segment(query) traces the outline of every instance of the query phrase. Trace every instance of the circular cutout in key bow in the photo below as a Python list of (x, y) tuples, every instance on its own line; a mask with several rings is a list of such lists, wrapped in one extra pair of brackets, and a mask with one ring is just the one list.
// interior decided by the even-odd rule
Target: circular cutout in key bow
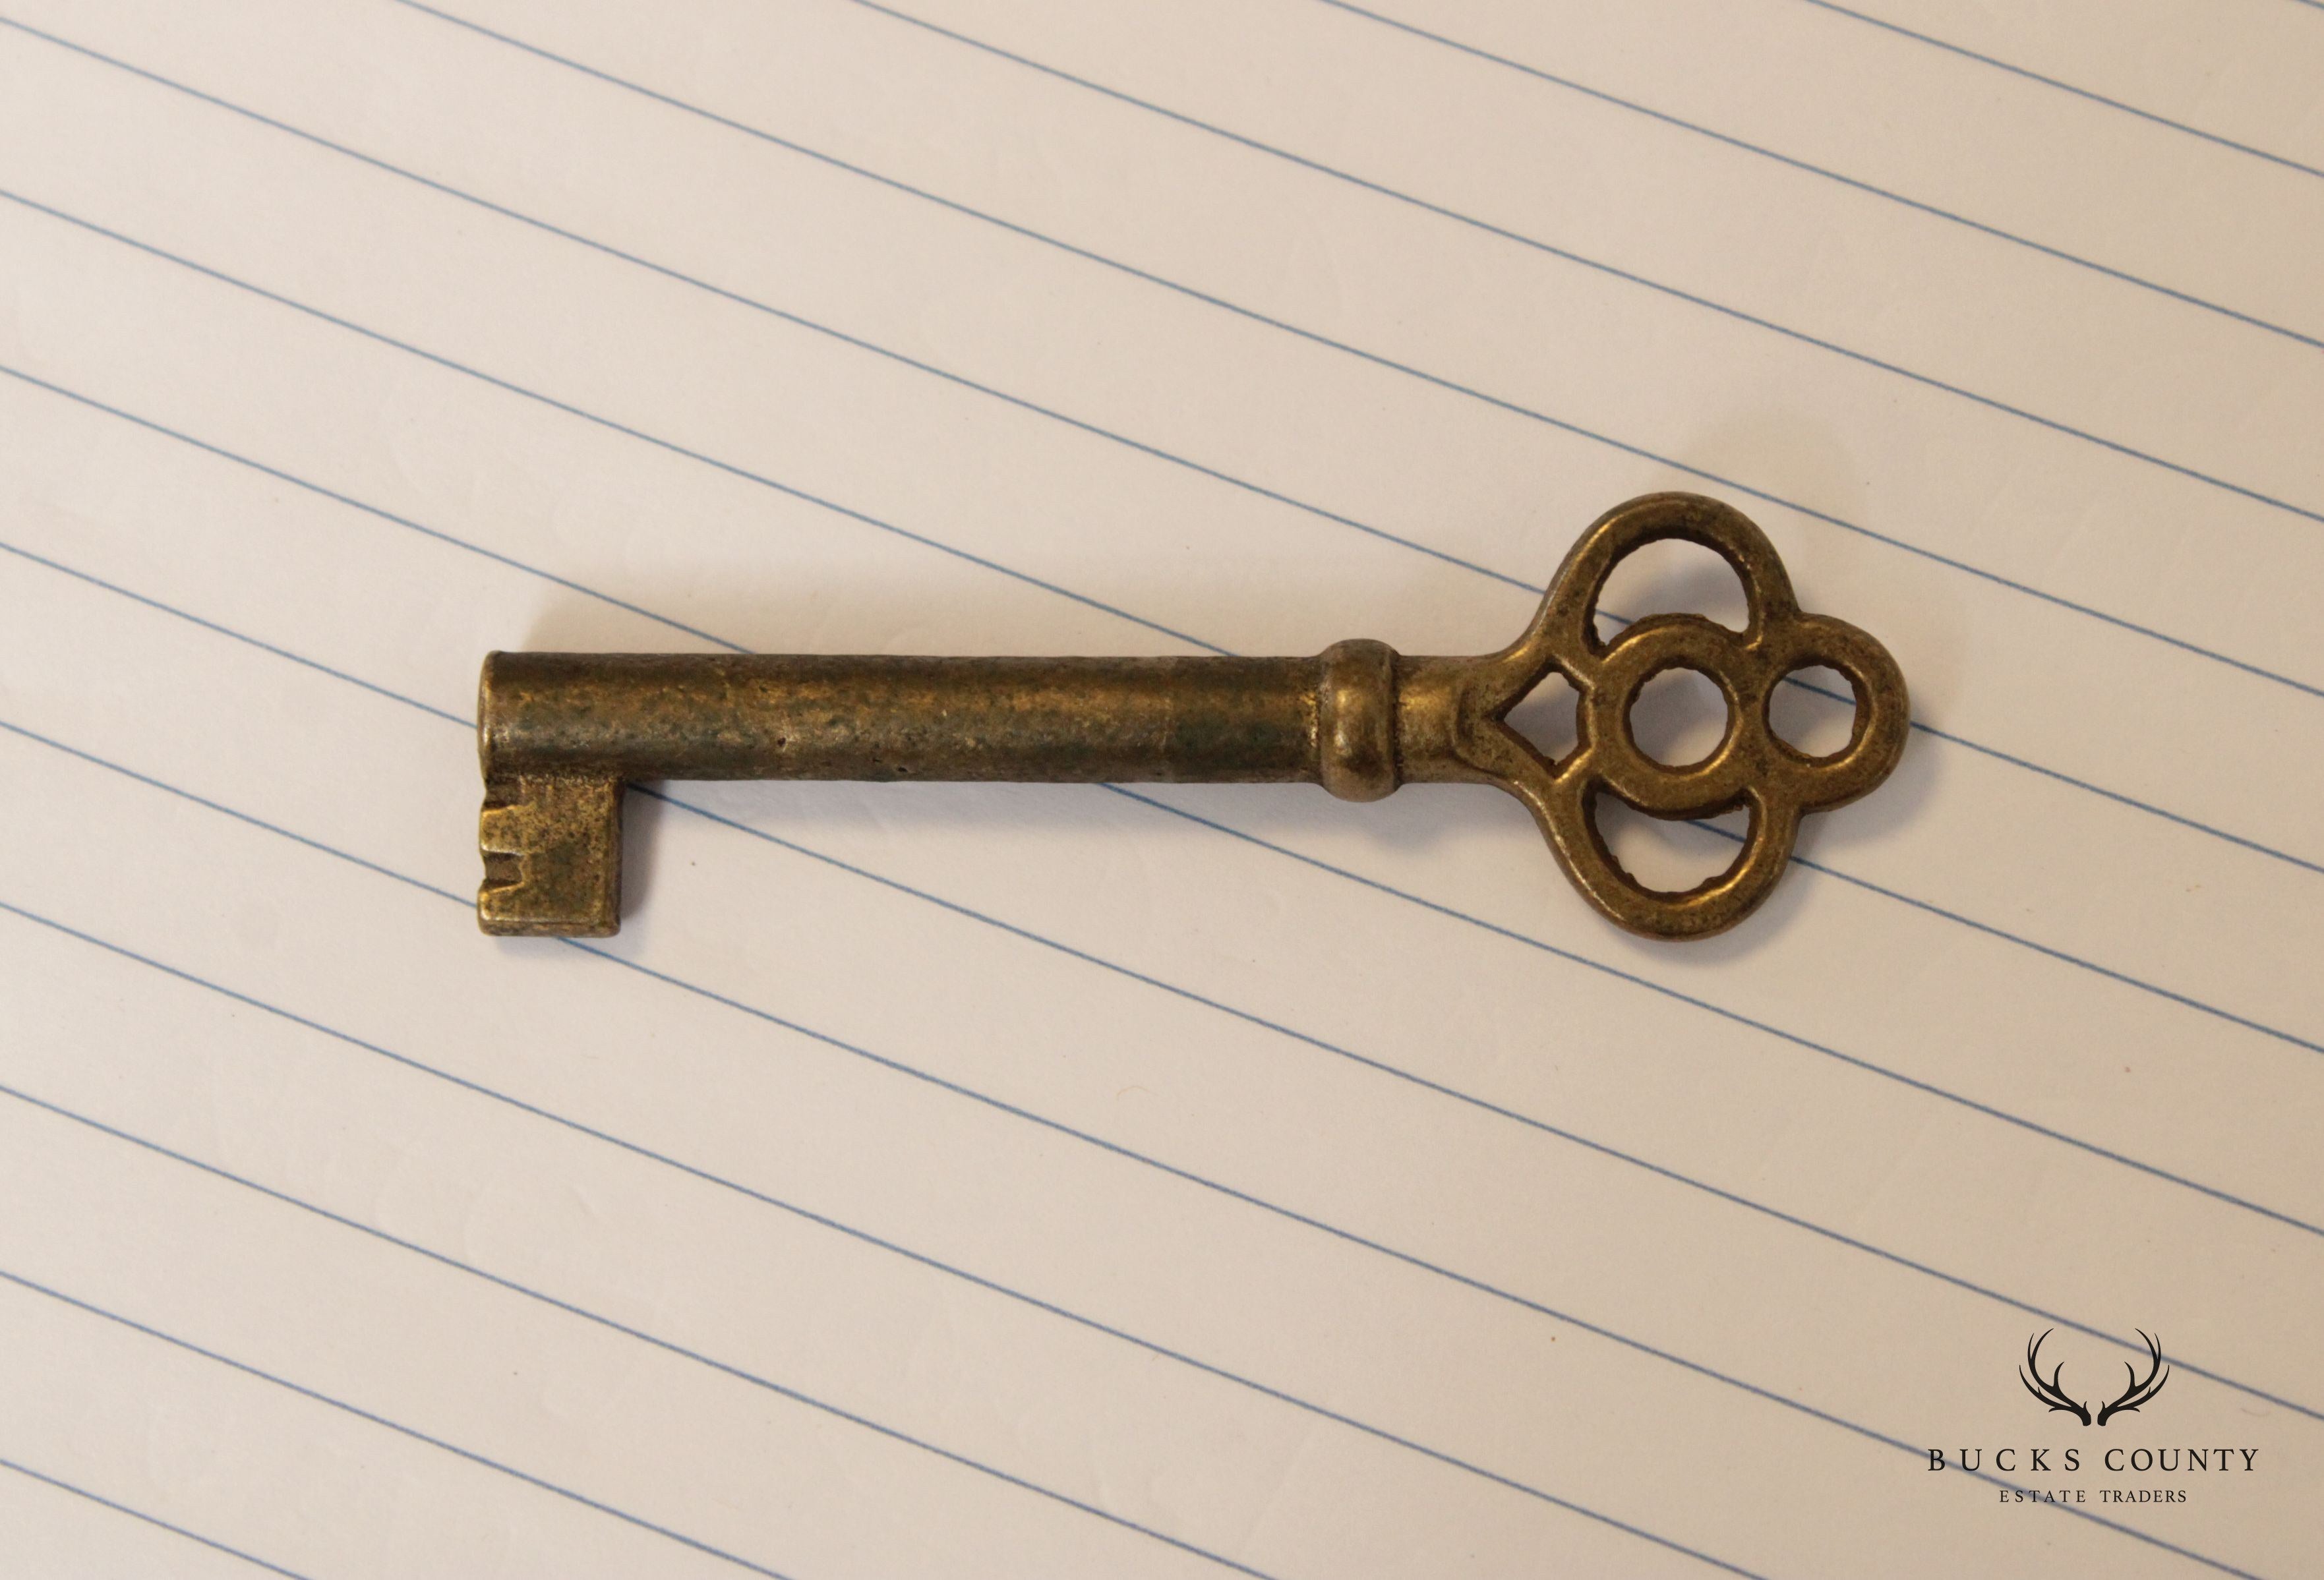
[[(1597, 520), (1565, 559), (1526, 635), (1486, 663), (1463, 701), (1478, 712), (1456, 735), (1462, 761), (1526, 803), (1572, 880), (1608, 917), (1634, 931), (1662, 937), (1703, 936), (1732, 925), (1762, 901), (1787, 862), (1803, 813), (1845, 804), (1874, 788), (1895, 766), (1909, 726), (1907, 691), (1895, 664), (1878, 642), (1849, 623), (1801, 611), (1780, 559), (1763, 533), (1738, 510), (1702, 496), (1668, 492), (1632, 501)], [(1598, 601), (1616, 565), (1643, 545), (1681, 538), (1712, 549), (1734, 570), (1744, 590), (1748, 617), (1739, 632), (1696, 614), (1657, 614), (1639, 620), (1609, 640), (1595, 630)], [(1596, 810), (1601, 794), (1657, 818), (1694, 820), (1744, 808), (1749, 823), (1736, 859), (1726, 870), (1680, 894), (1646, 889), (1619, 866), (1599, 830)], [(1707, 675), (1727, 701), (1728, 730), (1707, 758), (1674, 768), (1640, 749), (1628, 715), (1642, 689), (1658, 675), (1679, 668)], [(1857, 707), (1846, 746), (1812, 758), (1777, 737), (1767, 721), (1772, 690), (1793, 672), (1819, 666), (1839, 672), (1852, 689)], [(1502, 722), (1513, 703), (1550, 673), (1562, 675), (1577, 693), (1577, 746), (1553, 765)]]

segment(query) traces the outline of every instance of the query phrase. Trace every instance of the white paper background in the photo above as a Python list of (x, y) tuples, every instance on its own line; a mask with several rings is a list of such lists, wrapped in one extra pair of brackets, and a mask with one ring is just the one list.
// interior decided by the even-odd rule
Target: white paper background
[[(2324, 10), (2302, 1), (13, 4), (0, 32), (0, 1569), (27, 1575), (1756, 1575), (2309, 1573), (2324, 1484)], [(1560, 877), (1515, 802), (1447, 787), (1355, 808), (1309, 789), (684, 785), (632, 804), (623, 932), (591, 949), (479, 938), (470, 711), (490, 648), (1304, 653), (1357, 634), (1439, 652), (1499, 646), (1591, 519), (1657, 488), (1711, 492), (1775, 540), (1806, 602), (1866, 626), (1896, 653), (1923, 729), (1876, 797), (1812, 823), (1785, 885), (1742, 928), (1706, 945), (1631, 939), (1596, 919)], [(2164, 1392), (2102, 1429), (2043, 1412), (2012, 1368), (2054, 1327), (2043, 1357), (2098, 1400), (2158, 1333)], [(2253, 1468), (2173, 1475), (2023, 1474), (2025, 1453), (2254, 1449)], [(1732, 594), (1675, 554), (1627, 568), (1609, 606), (1711, 608)], [(2015, 1448), (2024, 1486), (2080, 1491), (2066, 1509), (1927, 1465), (1928, 1448)], [(1625, 828), (1643, 871), (1703, 871), (1730, 849), (1706, 833)], [(2184, 1502), (2105, 1504), (2105, 1490), (2170, 1489)]]

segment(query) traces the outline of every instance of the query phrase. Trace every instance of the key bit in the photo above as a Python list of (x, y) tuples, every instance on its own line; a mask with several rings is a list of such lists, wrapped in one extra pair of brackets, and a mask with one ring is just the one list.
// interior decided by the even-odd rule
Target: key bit
[[(619, 928), (622, 793), (633, 780), (753, 778), (1065, 782), (1297, 782), (1358, 802), (1384, 797), (1404, 783), (1477, 782), (1500, 786), (1528, 807), (1568, 877), (1606, 917), (1635, 932), (1666, 939), (1708, 936), (1737, 923), (1762, 902), (1787, 863), (1802, 815), (1864, 795), (1894, 769), (1908, 731), (1907, 689), (1886, 648), (1850, 624), (1801, 612), (1774, 547), (1739, 511), (1699, 495), (1661, 492), (1619, 505), (1589, 528), (1566, 558), (1525, 634), (1499, 652), (1471, 657), (1406, 657), (1375, 640), (1342, 641), (1314, 657), (931, 657), (492, 653), (484, 662), (479, 696), (480, 752), (486, 793), (479, 835), (486, 873), (476, 907), (486, 933), (606, 936)], [(1672, 538), (1709, 547), (1735, 570), (1746, 592), (1748, 624), (1738, 632), (1693, 613), (1655, 614), (1601, 640), (1594, 624), (1599, 597), (1618, 562), (1642, 545)], [(1598, 830), (1600, 794), (1659, 819), (1697, 819), (1747, 808), (1749, 827), (1728, 869), (1682, 893), (1648, 890), (1620, 868)], [(1646, 681), (1674, 667), (1708, 675), (1727, 702), (1727, 730), (1708, 758), (1683, 768), (1656, 762), (1637, 746), (1628, 713)], [(1793, 672), (1819, 665), (1847, 677), (1856, 706), (1849, 743), (1831, 755), (1809, 757), (1775, 736), (1766, 715), (1772, 688)], [(1554, 761), (1505, 721), (1512, 708), (1553, 673), (1575, 691), (1576, 743)]]

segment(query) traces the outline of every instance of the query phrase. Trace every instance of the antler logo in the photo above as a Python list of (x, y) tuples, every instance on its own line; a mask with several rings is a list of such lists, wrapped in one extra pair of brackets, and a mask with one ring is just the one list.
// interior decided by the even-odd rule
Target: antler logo
[[(2051, 1410), (2070, 1413), (2086, 1426), (2093, 1424), (2089, 1407), (2063, 1392), (2061, 1362), (2044, 1378), (2039, 1364), (2039, 1349), (2052, 1329), (2031, 1338), (2019, 1375), (2027, 1391)], [(2158, 1339), (2136, 1329), (2151, 1354), (2148, 1375), (2140, 1379), (2134, 1364), (2125, 1363), (2130, 1384), (2122, 1394), (2098, 1410), (2095, 1423), (2103, 1427), (2114, 1416), (2135, 1411), (2157, 1394), (2169, 1376)]]

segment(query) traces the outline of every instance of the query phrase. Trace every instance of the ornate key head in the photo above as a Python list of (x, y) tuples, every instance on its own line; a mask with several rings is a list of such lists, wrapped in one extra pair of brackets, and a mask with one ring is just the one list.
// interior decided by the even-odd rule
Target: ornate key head
[[(1905, 683), (1886, 649), (1852, 624), (1800, 611), (1785, 570), (1765, 534), (1738, 510), (1702, 496), (1664, 492), (1630, 501), (1598, 519), (1569, 553), (1526, 633), (1502, 652), (1478, 659), (1407, 659), (1398, 718), (1403, 777), (1494, 783), (1528, 806), (1572, 882), (1609, 918), (1637, 932), (1670, 939), (1710, 935), (1737, 923), (1762, 901), (1787, 863), (1803, 813), (1840, 805), (1874, 789), (1896, 766), (1910, 724)], [(1597, 603), (1616, 565), (1639, 547), (1674, 538), (1711, 547), (1736, 572), (1747, 596), (1748, 623), (1739, 632), (1693, 613), (1658, 614), (1637, 621), (1609, 640), (1596, 633)], [(1750, 826), (1734, 862), (1723, 872), (1679, 894), (1649, 890), (1619, 867), (1599, 830), (1595, 807), (1601, 793), (1659, 819), (1704, 818), (1746, 807)], [(1651, 758), (1637, 743), (1629, 711), (1649, 679), (1678, 667), (1707, 675), (1726, 699), (1728, 728), (1709, 758), (1675, 768)], [(1789, 674), (1823, 665), (1848, 678), (1857, 706), (1848, 745), (1828, 756), (1811, 758), (1777, 737), (1767, 719), (1772, 692)], [(1553, 762), (1506, 721), (1509, 712), (1551, 673), (1562, 675), (1576, 692), (1576, 746)]]

